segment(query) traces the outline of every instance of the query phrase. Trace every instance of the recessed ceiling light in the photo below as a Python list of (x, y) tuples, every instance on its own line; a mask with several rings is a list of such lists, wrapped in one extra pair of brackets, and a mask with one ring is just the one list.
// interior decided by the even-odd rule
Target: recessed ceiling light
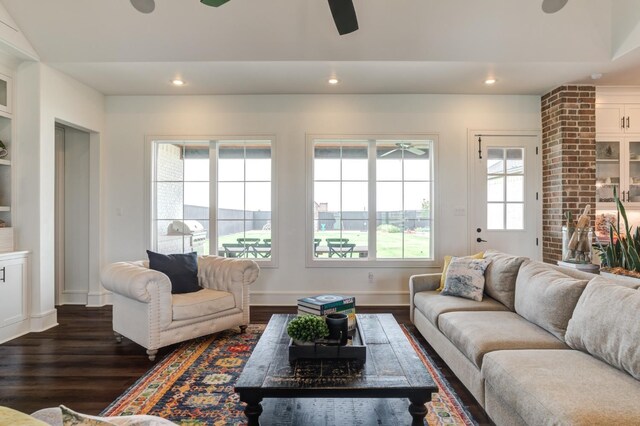
[(490, 79), (486, 79), (484, 83), (487, 85), (492, 85), (496, 83), (497, 81), (497, 80), (493, 78), (488, 78)]
[(600, 79), (601, 77), (602, 79), (603, 74), (601, 73), (594, 73), (592, 74), (591, 75), (591, 79), (596, 80)]
[(170, 82), (174, 85), (177, 86), (182, 86), (186, 83), (183, 80), (179, 79), (174, 79)]
[(329, 84), (333, 85), (337, 85), (339, 82), (340, 81), (336, 78), (330, 78), (328, 81)]

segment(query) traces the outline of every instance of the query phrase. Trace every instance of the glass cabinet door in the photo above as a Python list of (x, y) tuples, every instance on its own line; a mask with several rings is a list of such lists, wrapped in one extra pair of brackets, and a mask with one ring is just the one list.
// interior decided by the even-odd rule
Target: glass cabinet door
[(627, 201), (632, 202), (640, 202), (640, 138), (636, 141), (632, 140), (629, 141), (629, 182), (628, 196)]
[[(613, 189), (616, 187), (618, 192), (620, 191), (620, 141), (596, 141), (596, 201), (604, 203), (614, 201)], [(635, 148), (639, 151), (637, 159), (640, 160), (640, 144)], [(638, 191), (637, 196), (640, 197), (640, 179), (638, 181)], [(640, 178), (640, 161), (638, 161), (638, 177)]]

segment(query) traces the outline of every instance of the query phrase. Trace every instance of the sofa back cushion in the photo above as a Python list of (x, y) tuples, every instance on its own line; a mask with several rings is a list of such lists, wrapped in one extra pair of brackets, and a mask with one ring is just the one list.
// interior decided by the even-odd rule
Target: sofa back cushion
[(601, 277), (597, 277), (590, 281), (579, 300), (569, 323), (565, 338), (568, 345), (572, 348), (586, 352), (621, 370), (626, 371), (640, 381), (640, 290), (634, 289), (620, 285)]
[(524, 257), (518, 257), (491, 250), (484, 253), (484, 258), (492, 260), (485, 272), (485, 286), (484, 290), (487, 295), (500, 302), (512, 311), (515, 309), (515, 289), (517, 276), (522, 263), (527, 259)]
[(516, 280), (515, 309), (517, 313), (531, 322), (543, 328), (563, 341), (567, 326), (576, 305), (588, 281), (570, 277), (540, 262), (527, 260), (522, 264)]

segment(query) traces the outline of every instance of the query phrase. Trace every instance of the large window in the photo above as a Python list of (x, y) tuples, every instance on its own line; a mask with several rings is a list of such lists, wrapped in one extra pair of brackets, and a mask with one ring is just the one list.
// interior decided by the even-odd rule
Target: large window
[(404, 139), (365, 138), (361, 139), (309, 137), (312, 156), (310, 164), (312, 170), (310, 186), (312, 195), (310, 212), (312, 232), (308, 243), (311, 262), (338, 260), (343, 262), (432, 260), (434, 256), (433, 224), (434, 160), (435, 136), (423, 136)]
[(153, 178), (152, 247), (160, 253), (182, 253), (195, 251), (199, 254), (216, 254), (229, 257), (247, 257), (268, 262), (273, 258), (272, 241), (272, 204), (272, 141), (268, 139), (227, 139), (223, 140), (189, 140), (185, 141), (159, 140), (153, 141)]

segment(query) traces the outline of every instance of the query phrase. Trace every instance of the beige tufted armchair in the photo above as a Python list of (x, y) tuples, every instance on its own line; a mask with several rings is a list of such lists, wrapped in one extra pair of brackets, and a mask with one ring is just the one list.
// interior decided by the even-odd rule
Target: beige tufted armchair
[(179, 342), (238, 326), (243, 333), (249, 323), (249, 285), (255, 281), (259, 274), (259, 268), (255, 261), (244, 259), (233, 259), (214, 256), (198, 256), (198, 281), (202, 289), (194, 293), (171, 294), (171, 283), (166, 274), (148, 268), (148, 261), (124, 262), (113, 263), (104, 268), (101, 275), (101, 280), (104, 287), (113, 293), (113, 330), (119, 343), (123, 335), (146, 348), (150, 361), (154, 360), (159, 348)]

